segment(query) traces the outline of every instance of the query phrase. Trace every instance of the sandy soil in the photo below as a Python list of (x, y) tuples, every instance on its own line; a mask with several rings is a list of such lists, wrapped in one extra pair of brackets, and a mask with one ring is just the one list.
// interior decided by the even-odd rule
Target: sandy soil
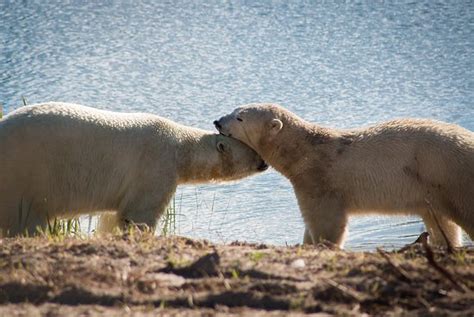
[(353, 316), (367, 315), (408, 316), (474, 316), (474, 248), (460, 249), (451, 254), (443, 250), (435, 250), (431, 261), (425, 247), (416, 244), (398, 252), (346, 252), (325, 247), (280, 247), (242, 243), (219, 245), (180, 237), (162, 238), (145, 235), (123, 236), (81, 239), (58, 239), (36, 238), (0, 239), (0, 316), (121, 316), (125, 314), (137, 316), (154, 316), (158, 314), (169, 316), (294, 316), (312, 313), (323, 316), (330, 314)]

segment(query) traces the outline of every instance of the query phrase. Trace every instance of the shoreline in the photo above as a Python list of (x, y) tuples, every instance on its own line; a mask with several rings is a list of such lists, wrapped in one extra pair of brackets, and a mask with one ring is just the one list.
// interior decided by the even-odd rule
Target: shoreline
[[(132, 314), (143, 316), (166, 314), (173, 316), (243, 315), (262, 316), (295, 316), (307, 313), (322, 313), (354, 316), (365, 315), (442, 315), (455, 314), (461, 316), (474, 315), (474, 247), (464, 247), (449, 255), (446, 250), (432, 249), (432, 264), (422, 244), (409, 245), (401, 251), (383, 251), (367, 252), (334, 250), (325, 246), (276, 246), (239, 242), (227, 244), (214, 244), (207, 241), (174, 236), (160, 237), (136, 233), (131, 235), (84, 238), (50, 237), (0, 239), (0, 315), (47, 315), (58, 311), (62, 315), (88, 314), (92, 316)], [(446, 276), (435, 265), (445, 270)]]

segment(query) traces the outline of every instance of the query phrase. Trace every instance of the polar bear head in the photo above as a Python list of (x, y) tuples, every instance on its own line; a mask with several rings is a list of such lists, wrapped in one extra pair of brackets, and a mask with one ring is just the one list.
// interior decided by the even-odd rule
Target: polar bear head
[(251, 148), (242, 142), (236, 139), (228, 137), (219, 133), (216, 137), (216, 149), (221, 163), (217, 166), (216, 172), (217, 176), (216, 179), (225, 180), (234, 180), (242, 178), (258, 172), (265, 171), (268, 167), (264, 160)]
[(236, 108), (232, 113), (222, 117), (218, 120), (214, 121), (214, 125), (221, 134), (237, 139), (248, 145), (261, 154), (262, 146), (272, 142), (284, 127), (284, 117), (287, 111), (281, 107), (275, 104), (250, 104)]

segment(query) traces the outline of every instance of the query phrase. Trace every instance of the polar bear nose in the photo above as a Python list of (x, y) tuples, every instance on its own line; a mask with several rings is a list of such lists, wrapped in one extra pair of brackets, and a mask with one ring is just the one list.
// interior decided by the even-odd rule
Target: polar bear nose
[(265, 161), (262, 161), (258, 167), (257, 166), (257, 170), (262, 171), (263, 171), (267, 170), (269, 166), (268, 165)]
[(218, 120), (216, 120), (212, 123), (215, 125), (216, 129), (220, 130), (222, 127)]

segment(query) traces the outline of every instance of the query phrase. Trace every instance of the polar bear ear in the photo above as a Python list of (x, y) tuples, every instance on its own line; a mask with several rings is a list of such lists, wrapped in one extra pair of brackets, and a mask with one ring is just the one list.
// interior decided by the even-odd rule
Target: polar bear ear
[(270, 129), (272, 134), (276, 134), (282, 129), (283, 125), (282, 121), (278, 119), (272, 119), (271, 123), (270, 124)]
[(225, 152), (227, 147), (225, 143), (221, 141), (218, 141), (216, 145), (216, 149), (217, 147), (218, 152), (223, 153)]

